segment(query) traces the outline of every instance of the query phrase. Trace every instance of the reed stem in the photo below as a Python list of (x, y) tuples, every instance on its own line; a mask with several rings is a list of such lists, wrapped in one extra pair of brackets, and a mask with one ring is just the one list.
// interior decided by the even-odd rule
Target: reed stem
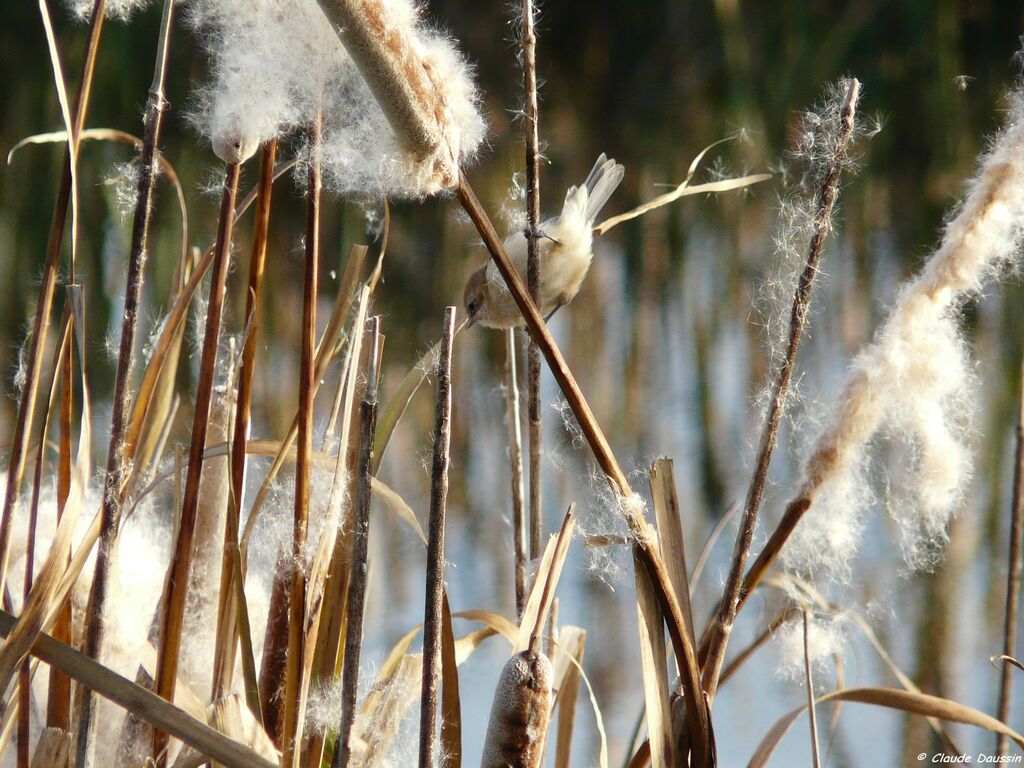
[[(1024, 366), (1022, 366), (1021, 388), (1016, 437), (1015, 464), (1008, 562), (1007, 585), (1002, 653), (1007, 656), (1015, 657), (1022, 576), (1022, 538), (1024, 534)], [(1000, 721), (1007, 722), (1010, 714), (1012, 691), (1012, 678), (1015, 672), (1011, 664), (1004, 662), (1001, 671), (997, 716)], [(996, 756), (1006, 756), (1008, 748), (1008, 738), (1000, 733), (996, 743)]]
[[(220, 336), (223, 305), (230, 255), (235, 204), (240, 171), (239, 163), (230, 163), (225, 166), (225, 176), (213, 265), (191, 440), (179, 529), (174, 548), (162, 608), (156, 678), (156, 693), (168, 701), (173, 701), (177, 678), (177, 671), (186, 596), (192, 556), (201, 477)], [(153, 756), (159, 768), (166, 765), (167, 734), (158, 728), (154, 732)]]
[[(538, 98), (537, 94), (535, 12), (534, 0), (523, 0), (522, 7), (521, 52), (524, 92), (524, 132), (526, 156), (527, 246), (527, 285), (532, 302), (540, 306), (540, 278), (539, 236), (540, 214)], [(529, 540), (531, 561), (541, 555), (542, 493), (541, 462), (542, 418), (540, 400), (541, 355), (538, 345), (531, 339), (528, 345), (528, 359), (527, 380), (528, 387), (529, 461)]]
[(517, 368), (516, 329), (507, 329), (506, 334), (506, 418), (508, 430), (509, 456), (511, 472), (515, 596), (516, 618), (521, 617), (525, 602), (526, 554), (521, 420), (519, 386)]
[(422, 673), (419, 748), (419, 768), (433, 768), (437, 736), (438, 691), (440, 682), (445, 551), (445, 521), (450, 457), (452, 396), (451, 385), (452, 347), (455, 329), (456, 307), (448, 307), (445, 312), (437, 375), (437, 390), (428, 533), (426, 587), (424, 618), (423, 668)]
[[(99, 661), (103, 650), (105, 627), (104, 621), (115, 542), (121, 517), (122, 489), (127, 478), (124, 450), (126, 428), (131, 408), (131, 382), (135, 356), (135, 345), (156, 176), (156, 156), (162, 120), (166, 104), (164, 93), (175, 0), (164, 1), (155, 65), (144, 117), (145, 132), (140, 158), (127, 270), (127, 278), (112, 406), (112, 420), (101, 509), (100, 539), (86, 617), (85, 654)], [(78, 752), (79, 765), (89, 765), (91, 759), (95, 712), (92, 692), (84, 689), (79, 709)]]
[(711, 701), (715, 696), (730, 634), (737, 614), (745, 569), (755, 530), (771, 459), (785, 407), (796, 358), (809, 310), (812, 290), (819, 267), (825, 239), (831, 228), (831, 216), (838, 193), (839, 182), (853, 128), (859, 82), (854, 78), (849, 84), (841, 115), (840, 133), (819, 193), (813, 233), (804, 270), (800, 276), (792, 305), (786, 352), (775, 379), (755, 465), (754, 474), (749, 487), (725, 587), (719, 609), (713, 620), (713, 633), (702, 668), (703, 689)]
[(307, 176), (307, 193), (302, 334), (300, 348), (298, 430), (296, 451), (295, 490), (288, 634), (285, 686), (285, 699), (282, 766), (297, 766), (300, 749), (302, 730), (302, 699), (306, 622), (305, 611), (307, 587), (305, 560), (310, 498), (310, 479), (313, 427), (313, 404), (315, 393), (316, 304), (317, 300), (321, 185), (321, 167), (319, 157), (321, 119), (317, 114), (310, 127), (311, 156)]
[[(235, 649), (239, 635), (240, 612), (244, 610), (244, 585), (238, 583), (242, 577), (239, 538), (246, 469), (246, 452), (251, 414), (252, 383), (255, 367), (274, 171), (278, 140), (270, 139), (261, 147), (260, 166), (252, 249), (250, 258), (245, 316), (245, 325), (248, 330), (243, 344), (237, 387), (230, 460), (230, 487), (225, 527), (224, 556), (222, 562), (220, 594), (222, 598), (218, 619), (212, 690), (214, 699), (225, 696), (234, 672)], [(262, 722), (251, 642), (242, 648), (243, 675), (246, 680), (247, 704)]]
[(341, 712), (339, 730), (330, 768), (348, 768), (352, 755), (352, 731), (356, 714), (359, 669), (368, 571), (369, 518), (373, 464), (373, 446), (377, 414), (377, 352), (380, 346), (380, 318), (373, 318), (372, 345), (369, 352), (364, 393), (360, 408), (360, 428), (359, 457), (352, 539), (352, 548), (346, 614), (346, 624), (342, 674)]

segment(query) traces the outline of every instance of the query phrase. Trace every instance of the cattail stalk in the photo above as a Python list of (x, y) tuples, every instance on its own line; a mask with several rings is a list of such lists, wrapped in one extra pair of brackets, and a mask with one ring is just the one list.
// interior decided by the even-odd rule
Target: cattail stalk
[(525, 602), (526, 552), (524, 509), (522, 443), (519, 386), (516, 357), (515, 329), (507, 329), (506, 334), (506, 417), (508, 432), (513, 522), (513, 542), (516, 616), (521, 617)]
[(352, 539), (352, 549), (346, 612), (346, 628), (342, 675), (341, 715), (338, 734), (330, 768), (348, 768), (352, 755), (352, 731), (356, 714), (359, 669), (366, 593), (370, 502), (373, 461), (373, 447), (377, 413), (377, 373), (378, 351), (381, 343), (379, 318), (373, 318), (372, 342), (368, 358), (365, 389), (360, 409), (360, 430), (359, 457)]
[[(91, 588), (86, 623), (85, 651), (91, 658), (100, 659), (104, 642), (104, 621), (114, 547), (121, 515), (122, 489), (126, 476), (124, 457), (124, 441), (131, 400), (131, 381), (135, 357), (135, 343), (156, 177), (156, 156), (162, 120), (166, 104), (164, 92), (175, 0), (164, 0), (155, 66), (144, 117), (145, 129), (134, 208), (117, 368), (115, 375), (111, 429), (102, 501), (100, 534), (95, 571)], [(85, 689), (81, 700), (77, 751), (80, 766), (91, 762), (91, 742), (95, 725), (93, 694)]]
[(307, 194), (302, 334), (300, 346), (299, 397), (294, 509), (287, 651), (282, 766), (297, 766), (302, 730), (302, 700), (306, 620), (305, 613), (307, 586), (305, 558), (309, 512), (313, 425), (314, 376), (316, 331), (321, 183), (320, 148), (321, 119), (318, 113), (314, 118), (310, 128), (311, 155), (307, 178)]
[[(539, 137), (536, 62), (535, 6), (532, 0), (523, 0), (522, 8), (521, 51), (524, 93), (524, 130), (526, 157), (527, 247), (527, 284), (532, 301), (539, 306), (540, 300), (540, 232)], [(542, 420), (540, 397), (541, 353), (537, 344), (531, 339), (528, 346), (528, 363), (527, 380), (528, 388), (529, 460), (529, 527), (530, 559), (540, 557), (542, 518), (542, 490), (541, 461)]]
[(436, 728), (438, 705), (438, 691), (441, 673), (442, 616), (444, 590), (445, 524), (451, 432), (451, 381), (452, 349), (455, 327), (456, 307), (448, 307), (445, 312), (437, 376), (437, 391), (428, 532), (426, 588), (424, 618), (424, 634), (419, 743), (419, 768), (433, 768), (436, 748)]
[[(1021, 391), (1016, 436), (1016, 449), (1008, 562), (1007, 585), (1002, 653), (1007, 656), (1015, 657), (1022, 574), (1022, 538), (1024, 534), (1024, 367), (1022, 367)], [(1010, 664), (1003, 662), (1001, 673), (997, 716), (1000, 721), (1007, 722), (1010, 714), (1012, 690), (1012, 677), (1015, 672)], [(1008, 737), (999, 733), (996, 744), (996, 756), (1007, 755)]]
[[(227, 163), (226, 168), (207, 313), (186, 479), (178, 535), (176, 539), (162, 607), (156, 679), (156, 693), (167, 700), (173, 701), (177, 678), (178, 660), (188, 581), (191, 564), (200, 483), (219, 344), (224, 296), (229, 263), (236, 196), (240, 172), (239, 163)], [(166, 765), (167, 734), (155, 728), (153, 754), (159, 768)]]
[[(230, 459), (230, 487), (225, 527), (225, 538), (220, 587), (221, 602), (217, 628), (212, 693), (215, 700), (225, 695), (233, 675), (240, 612), (244, 611), (244, 585), (237, 583), (242, 574), (238, 540), (245, 482), (246, 452), (251, 413), (252, 384), (255, 366), (266, 255), (277, 139), (270, 139), (261, 147), (260, 168), (253, 238), (249, 269), (245, 317), (245, 324), (248, 329), (243, 345), (238, 379)], [(256, 694), (256, 674), (250, 648), (243, 647), (242, 659), (248, 705), (253, 712), (261, 717), (259, 698)]]
[(819, 193), (813, 233), (804, 270), (800, 277), (792, 305), (786, 352), (774, 382), (753, 475), (748, 491), (723, 596), (711, 628), (712, 636), (702, 668), (703, 689), (712, 700), (716, 692), (730, 634), (737, 614), (746, 563), (752, 542), (772, 454), (785, 407), (796, 358), (809, 310), (812, 290), (819, 267), (825, 239), (831, 228), (831, 216), (838, 193), (838, 187), (848, 145), (853, 132), (854, 116), (859, 90), (859, 82), (854, 78), (849, 84), (840, 118), (841, 124), (839, 136)]
[[(70, 144), (65, 150), (60, 181), (48, 238), (40, 291), (26, 358), (25, 382), (21, 393), (8, 461), (7, 478), (0, 527), (0, 593), (5, 592), (10, 550), (10, 541), (13, 512), (21, 490), (30, 435), (37, 401), (43, 351), (46, 347), (50, 318), (60, 264), (61, 248), (72, 189), (72, 163), (77, 155), (77, 142), (86, 118), (94, 71), (105, 14), (106, 0), (95, 0), (91, 16), (89, 35), (74, 110), (73, 134), (69, 139)], [(72, 144), (76, 149), (72, 154)]]

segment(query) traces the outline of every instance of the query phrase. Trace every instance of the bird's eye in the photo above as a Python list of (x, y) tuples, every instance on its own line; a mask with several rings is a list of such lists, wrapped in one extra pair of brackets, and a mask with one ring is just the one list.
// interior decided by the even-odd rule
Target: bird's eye
[(478, 304), (475, 300), (469, 302), (467, 308), (471, 315), (476, 313), (478, 309)]

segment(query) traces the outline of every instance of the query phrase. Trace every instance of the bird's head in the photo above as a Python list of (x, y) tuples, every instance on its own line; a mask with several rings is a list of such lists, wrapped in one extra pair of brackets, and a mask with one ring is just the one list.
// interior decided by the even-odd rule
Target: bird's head
[(464, 304), (470, 326), (486, 317), (486, 298), (488, 291), (488, 283), (486, 275), (486, 264), (475, 271), (468, 280), (464, 292)]

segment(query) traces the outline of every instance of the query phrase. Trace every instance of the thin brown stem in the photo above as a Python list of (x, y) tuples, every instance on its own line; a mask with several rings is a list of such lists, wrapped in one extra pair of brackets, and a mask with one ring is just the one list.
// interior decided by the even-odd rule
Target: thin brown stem
[(437, 736), (438, 693), (441, 671), (442, 617), (444, 588), (445, 522), (450, 456), (452, 395), (451, 387), (452, 346), (454, 337), (456, 309), (449, 306), (445, 312), (437, 374), (437, 390), (428, 532), (426, 584), (419, 745), (419, 768), (433, 768)]
[[(539, 146), (538, 103), (536, 65), (535, 6), (532, 0), (522, 0), (521, 56), (524, 92), (524, 132), (526, 155), (527, 247), (527, 284), (532, 301), (539, 306), (540, 288), (539, 226), (540, 222)], [(542, 489), (541, 462), (542, 418), (540, 402), (541, 353), (536, 343), (531, 340), (528, 346), (528, 360), (527, 381), (528, 386), (529, 462), (530, 493), (529, 498), (529, 539), (531, 560), (540, 556), (542, 519), (541, 493)]]
[(785, 407), (796, 358), (808, 314), (813, 286), (819, 267), (825, 239), (831, 228), (831, 216), (838, 193), (839, 182), (853, 128), (854, 116), (859, 89), (859, 82), (854, 78), (849, 84), (840, 118), (840, 132), (819, 193), (812, 237), (804, 270), (800, 276), (792, 305), (786, 352), (776, 376), (762, 433), (753, 476), (748, 491), (721, 604), (713, 620), (713, 634), (702, 670), (704, 690), (712, 700), (716, 692), (730, 634), (736, 618), (745, 569), (755, 530), (771, 459)]
[[(528, 331), (539, 346), (602, 471), (615, 491), (624, 499), (633, 498), (634, 494), (586, 400), (532, 300), (528, 297), (526, 287), (511, 261), (488, 215), (476, 196), (463, 171), (457, 191), (460, 202), (475, 226), (519, 309), (523, 315)], [(624, 505), (624, 513), (633, 538), (637, 556), (647, 569), (663, 610), (677, 659), (686, 660), (681, 665), (687, 690), (696, 692), (700, 686), (696, 674), (696, 654), (693, 637), (688, 634), (682, 609), (673, 589), (665, 564), (654, 542), (656, 536), (640, 511)], [(708, 708), (702, 699), (692, 695), (686, 697), (687, 714), (693, 736), (694, 766), (710, 764), (711, 754)]]
[[(201, 476), (220, 336), (223, 302), (229, 263), (235, 203), (240, 171), (238, 163), (226, 165), (224, 183), (198, 383), (190, 449), (178, 536), (175, 542), (162, 608), (156, 679), (156, 693), (168, 701), (173, 701), (177, 678), (177, 671), (186, 596), (191, 563)], [(153, 756), (159, 768), (166, 765), (167, 734), (155, 728)]]
[(305, 649), (307, 577), (304, 565), (308, 526), (315, 384), (316, 305), (318, 292), (318, 274), (321, 178), (319, 155), (321, 120), (317, 114), (310, 128), (311, 155), (307, 177), (307, 193), (302, 335), (300, 347), (298, 430), (296, 453), (295, 495), (292, 546), (288, 637), (285, 685), (285, 706), (282, 765), (286, 768), (296, 765), (301, 742), (301, 707)]
[[(51, 313), (60, 263), (61, 249), (72, 188), (72, 151), (69, 145), (65, 150), (60, 181), (48, 238), (40, 291), (26, 358), (25, 381), (21, 394), (8, 462), (7, 477), (2, 515), (0, 519), (0, 595), (5, 591), (9, 560), (12, 517), (21, 490), (29, 441), (37, 400), (44, 351), (46, 347)], [(73, 136), (69, 138), (72, 145), (76, 145), (86, 117), (93, 76), (105, 14), (106, 0), (95, 0), (91, 16), (89, 36), (74, 109)]]
[[(122, 490), (126, 477), (124, 442), (131, 404), (131, 381), (135, 357), (135, 344), (156, 176), (156, 156), (162, 119), (166, 105), (164, 91), (175, 0), (165, 0), (164, 4), (153, 79), (150, 88), (144, 119), (145, 132), (140, 159), (127, 270), (127, 281), (122, 318), (118, 360), (115, 376), (111, 429), (101, 511), (101, 523), (96, 565), (88, 604), (84, 650), (91, 658), (99, 659), (104, 643), (104, 620), (115, 540), (121, 516)], [(91, 744), (95, 727), (93, 694), (86, 689), (81, 698), (77, 749), (79, 765), (91, 763)]]
[[(1024, 533), (1024, 367), (1022, 367), (1021, 389), (1016, 439), (1015, 465), (1009, 550), (1003, 643), (1003, 655), (1015, 657), (1022, 574), (1022, 537)], [(1004, 722), (1008, 720), (1011, 706), (1013, 669), (1010, 664), (1004, 663), (1001, 672), (997, 717)], [(1008, 738), (1001, 734), (997, 737), (996, 754), (1001, 757), (1007, 754)]]
[(805, 673), (805, 683), (807, 691), (808, 709), (811, 739), (812, 761), (813, 768), (820, 768), (820, 755), (817, 725), (817, 719), (814, 693), (812, 668), (809, 644), (809, 613), (806, 608), (802, 610), (803, 630), (803, 646)]
[[(240, 572), (239, 538), (241, 511), (245, 483), (246, 451), (251, 414), (252, 385), (255, 366), (266, 255), (277, 140), (271, 138), (261, 147), (260, 168), (252, 248), (249, 267), (245, 319), (247, 331), (243, 345), (238, 379), (230, 461), (230, 488), (226, 521), (224, 553), (222, 564), (220, 593), (222, 597), (221, 614), (218, 618), (212, 691), (215, 699), (225, 695), (234, 670), (234, 651), (239, 633), (238, 613), (246, 607), (240, 604), (245, 592), (236, 587)], [(257, 716), (261, 716), (258, 694), (254, 697), (256, 678), (251, 649), (243, 646), (242, 657), (248, 704)]]
[(373, 339), (368, 358), (365, 390), (360, 408), (360, 426), (359, 459), (352, 539), (352, 547), (346, 615), (346, 629), (342, 675), (341, 712), (339, 730), (330, 768), (348, 768), (352, 754), (351, 738), (356, 712), (358, 681), (367, 581), (367, 567), (372, 470), (373, 466), (373, 447), (377, 413), (377, 351), (380, 345), (379, 318), (374, 318)]
[(516, 617), (521, 617), (525, 601), (526, 547), (525, 534), (521, 420), (520, 408), (519, 385), (517, 370), (517, 354), (514, 329), (508, 329), (506, 333), (506, 418), (508, 430), (509, 456), (511, 472), (511, 484), (513, 527), (513, 540)]

